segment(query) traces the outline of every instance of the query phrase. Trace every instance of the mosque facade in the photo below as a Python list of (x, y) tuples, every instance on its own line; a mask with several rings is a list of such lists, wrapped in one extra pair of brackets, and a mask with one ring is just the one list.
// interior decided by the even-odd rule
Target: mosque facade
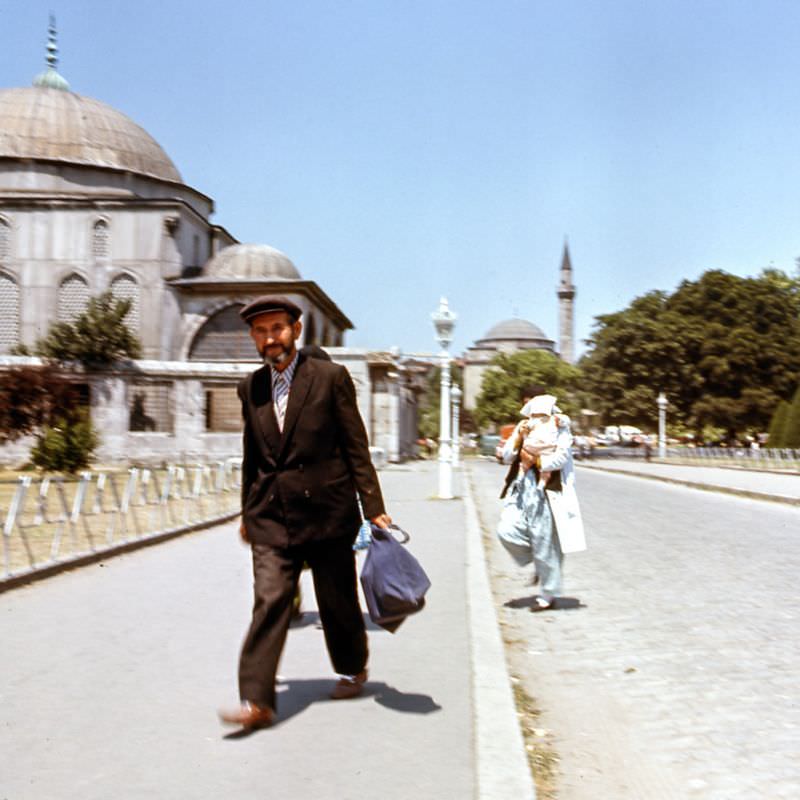
[[(303, 309), (302, 344), (319, 344), (351, 371), (371, 442), (394, 461), (411, 454), (416, 433), (416, 384), (393, 355), (346, 348), (343, 339), (353, 323), (316, 281), (305, 278), (286, 255), (265, 244), (242, 244), (225, 228), (213, 222), (214, 200), (185, 183), (170, 157), (146, 131), (121, 112), (100, 101), (74, 93), (56, 69), (55, 31), (51, 28), (47, 69), (27, 88), (0, 89), (0, 364), (22, 363), (9, 353), (46, 335), (52, 322), (72, 320), (86, 308), (89, 298), (109, 290), (114, 297), (132, 301), (126, 322), (142, 343), (142, 359), (105, 372), (85, 376), (92, 419), (103, 440), (96, 456), (103, 461), (223, 458), (240, 452), (241, 415), (234, 388), (239, 379), (257, 366), (258, 356), (237, 311), (260, 294), (286, 294)], [(3, 461), (20, 460), (29, 442), (0, 451)]]

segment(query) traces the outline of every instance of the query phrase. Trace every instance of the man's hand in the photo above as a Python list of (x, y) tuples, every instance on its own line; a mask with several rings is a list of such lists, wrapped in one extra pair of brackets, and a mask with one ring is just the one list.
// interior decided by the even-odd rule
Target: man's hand
[(392, 522), (392, 518), (387, 514), (385, 513), (370, 519), (371, 523), (383, 529), (388, 529)]
[(250, 544), (250, 540), (244, 523), (245, 522), (241, 521), (239, 529), (239, 534), (241, 539), (244, 544)]

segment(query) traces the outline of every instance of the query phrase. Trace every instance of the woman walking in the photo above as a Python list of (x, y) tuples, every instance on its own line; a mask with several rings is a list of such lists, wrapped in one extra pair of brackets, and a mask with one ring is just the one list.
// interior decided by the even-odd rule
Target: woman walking
[(574, 485), (574, 469), (571, 449), (572, 441), (569, 418), (560, 412), (554, 396), (538, 392), (527, 400), (520, 413), (524, 418), (516, 427), (504, 446), (503, 461), (512, 465), (502, 496), (506, 499), (496, 533), (501, 542), (520, 567), (534, 562), (541, 593), (534, 598), (532, 610), (538, 611), (553, 607), (562, 590), (563, 554), (584, 550), (586, 546), (580, 512)]

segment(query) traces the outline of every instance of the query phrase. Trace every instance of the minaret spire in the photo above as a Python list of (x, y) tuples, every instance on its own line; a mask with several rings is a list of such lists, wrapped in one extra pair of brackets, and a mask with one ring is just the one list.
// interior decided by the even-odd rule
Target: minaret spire
[(566, 236), (561, 264), (557, 293), (559, 304), (559, 347), (561, 359), (569, 363), (574, 363), (574, 300), (576, 293), (576, 289), (572, 279), (572, 267)]
[(51, 12), (49, 19), (47, 53), (46, 59), (47, 69), (33, 80), (33, 85), (39, 87), (57, 89), (67, 91), (69, 90), (69, 84), (57, 71), (58, 58), (57, 33), (55, 17)]

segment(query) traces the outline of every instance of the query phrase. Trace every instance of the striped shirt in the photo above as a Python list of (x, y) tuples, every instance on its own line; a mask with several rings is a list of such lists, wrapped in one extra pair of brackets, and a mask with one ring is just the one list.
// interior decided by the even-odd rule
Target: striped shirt
[(284, 370), (280, 371), (271, 366), (272, 393), (273, 405), (279, 429), (282, 433), (290, 390), (290, 386), (294, 376), (298, 361), (298, 356), (296, 352), (291, 361)]

